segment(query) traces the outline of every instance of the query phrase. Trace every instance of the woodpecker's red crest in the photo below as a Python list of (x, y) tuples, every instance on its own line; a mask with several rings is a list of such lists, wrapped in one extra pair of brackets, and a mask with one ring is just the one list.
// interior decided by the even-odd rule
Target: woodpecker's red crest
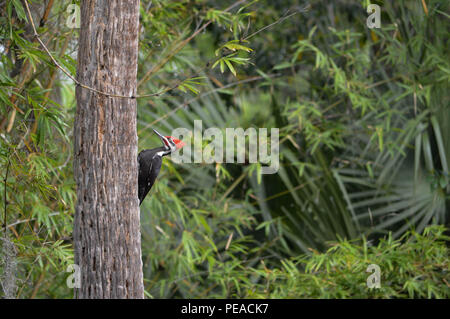
[[(164, 136), (168, 139), (172, 140), (174, 143), (177, 149), (179, 149), (186, 145), (183, 141), (180, 140), (171, 136)], [(169, 146), (165, 140), (164, 139), (164, 143), (168, 146)]]

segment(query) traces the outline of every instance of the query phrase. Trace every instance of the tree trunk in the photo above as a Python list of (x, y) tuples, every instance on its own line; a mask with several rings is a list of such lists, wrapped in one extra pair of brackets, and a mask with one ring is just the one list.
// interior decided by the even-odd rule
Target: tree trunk
[[(143, 298), (143, 283), (139, 205), (137, 189), (137, 139), (136, 120), (137, 108), (135, 99), (127, 98), (114, 98), (77, 86), (76, 92), (77, 106), (74, 134), (74, 174), (77, 186), (77, 200), (74, 224), (74, 238), (75, 262), (80, 268), (81, 288), (77, 289), (78, 298)], [(79, 82), (103, 92), (128, 96), (134, 96), (136, 92), (138, 46), (139, 0), (122, 1), (118, 0), (84, 0), (81, 4), (81, 24), (79, 44), (77, 75)]]

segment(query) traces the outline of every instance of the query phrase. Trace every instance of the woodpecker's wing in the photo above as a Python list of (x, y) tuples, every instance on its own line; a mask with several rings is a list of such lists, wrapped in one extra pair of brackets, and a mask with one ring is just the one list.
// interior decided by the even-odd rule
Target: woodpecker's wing
[(162, 163), (162, 157), (157, 154), (157, 150), (154, 149), (150, 150), (146, 150), (141, 152), (138, 157), (139, 167), (138, 189), (138, 193), (139, 199), (141, 204), (148, 193), (152, 187), (160, 170)]
[[(149, 174), (145, 175), (147, 176), (143, 176), (144, 181), (140, 180), (142, 179), (141, 176), (139, 176), (139, 188), (138, 190), (139, 202), (140, 205), (147, 194), (150, 189), (150, 188), (147, 187), (148, 182), (147, 181)], [(150, 172), (152, 168), (152, 164), (150, 162), (148, 173)], [(142, 174), (138, 174), (140, 175)]]

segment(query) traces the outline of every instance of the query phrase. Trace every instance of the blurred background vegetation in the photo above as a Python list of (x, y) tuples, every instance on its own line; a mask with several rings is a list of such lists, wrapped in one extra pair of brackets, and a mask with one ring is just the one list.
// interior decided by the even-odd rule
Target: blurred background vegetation
[[(211, 0), (155, 1), (141, 0), (138, 94), (165, 92), (157, 96), (138, 100), (138, 126), (139, 150), (160, 146), (152, 127), (166, 134), (179, 127), (193, 130), (194, 120), (203, 120), (203, 128), (280, 128), (280, 168), (277, 174), (259, 176), (260, 164), (177, 164), (166, 158), (158, 180), (141, 207), (143, 257), (146, 297), (151, 298), (450, 298), (450, 283), (448, 255), (450, 130), (449, 93), (450, 62), (449, 45), (449, 2), (445, 0), (372, 1), (381, 7), (381, 29), (370, 29), (366, 26), (368, 1), (217, 1)], [(74, 83), (55, 67), (34, 37), (22, 0), (0, 1), (0, 143), (2, 244), (0, 270), (3, 297), (32, 298), (71, 298), (74, 292), (66, 286), (67, 266), (73, 263), (71, 232), (75, 200), (72, 160), (73, 121), (75, 109)], [(75, 1), (33, 0), (30, 5), (40, 36), (59, 63), (75, 75), (78, 29), (71, 28)], [(381, 289), (368, 289), (366, 283), (370, 263), (381, 267)]]

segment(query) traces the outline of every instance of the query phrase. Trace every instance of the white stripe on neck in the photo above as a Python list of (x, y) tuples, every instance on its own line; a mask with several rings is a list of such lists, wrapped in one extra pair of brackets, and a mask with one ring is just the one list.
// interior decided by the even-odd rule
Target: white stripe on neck
[(168, 151), (161, 151), (156, 153), (156, 155), (161, 157), (165, 155), (167, 155), (171, 153), (170, 150)]

